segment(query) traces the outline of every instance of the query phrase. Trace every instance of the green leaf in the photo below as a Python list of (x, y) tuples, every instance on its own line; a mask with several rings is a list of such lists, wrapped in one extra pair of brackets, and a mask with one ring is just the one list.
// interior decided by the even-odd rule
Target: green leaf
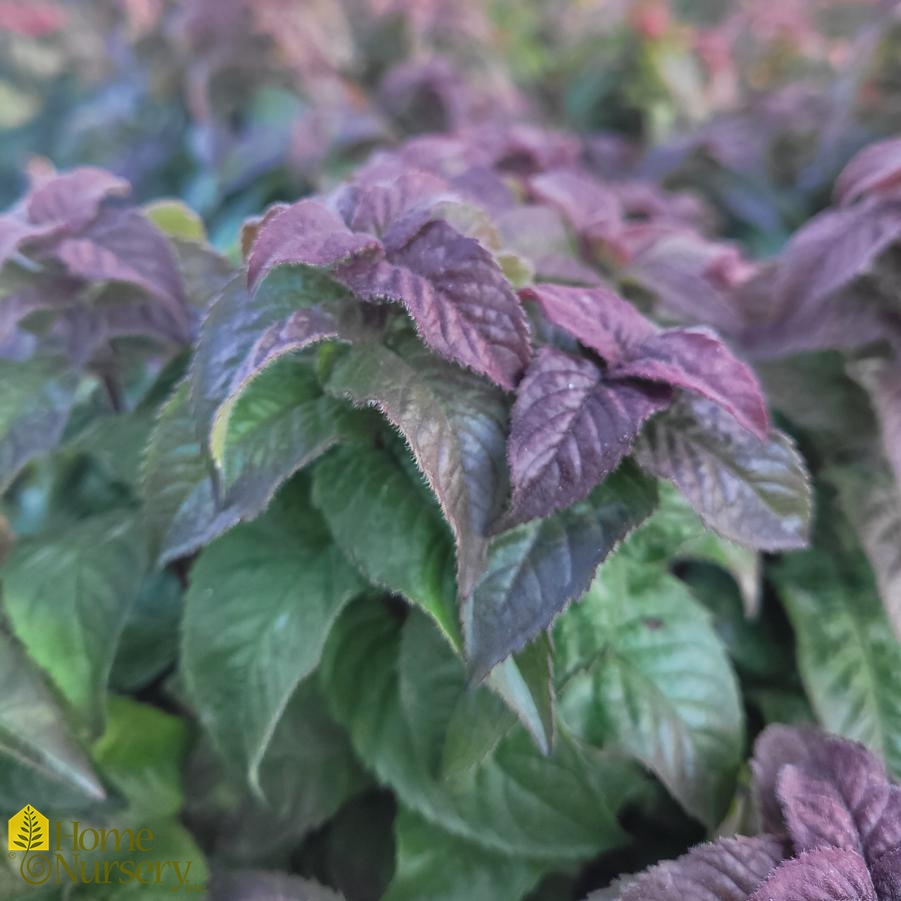
[(181, 201), (170, 199), (165, 199), (153, 202), (144, 206), (144, 214), (150, 221), (170, 237), (203, 242), (206, 238), (206, 232), (202, 219), (194, 211)]
[(24, 361), (0, 359), (0, 493), (4, 492), (24, 465), (34, 457), (53, 449), (61, 438), (75, 399), (80, 377), (62, 361), (52, 358), (35, 357)]
[(560, 705), (563, 719), (588, 741), (601, 746), (613, 741), (650, 768), (686, 809), (710, 828), (719, 823), (731, 799), (744, 742), (743, 716), (737, 684), (725, 652), (706, 613), (683, 584), (661, 567), (638, 565), (623, 554), (602, 567), (584, 600), (560, 619), (554, 632), (561, 683)]
[(223, 442), (223, 466), (219, 473), (196, 437), (195, 425), (190, 413), (186, 385), (182, 384), (162, 411), (145, 458), (143, 484), (147, 511), (160, 548), (161, 563), (179, 558), (203, 546), (240, 521), (252, 520), (266, 509), (280, 484), (328, 449), (338, 439), (349, 413), (321, 392), (312, 369), (297, 359), (283, 358), (250, 383), (235, 404)]
[(441, 775), (444, 780), (456, 778), (481, 765), (490, 757), (500, 742), (513, 728), (517, 721), (516, 715), (500, 698), (487, 692), (470, 690), (463, 693), (455, 705), (447, 724), (441, 763)]
[(643, 467), (658, 477), (670, 480), (679, 488), (707, 526), (722, 536), (745, 546), (768, 551), (798, 549), (807, 546), (812, 506), (809, 478), (803, 462), (790, 438), (777, 430), (772, 431), (767, 441), (762, 442), (743, 429), (722, 409), (706, 400), (682, 398), (668, 410), (650, 422), (637, 447), (637, 458)]
[(821, 550), (787, 558), (776, 570), (777, 583), (796, 635), (798, 664), (806, 690), (819, 720), (826, 729), (864, 743), (881, 756), (896, 776), (901, 776), (901, 646), (893, 635), (866, 567), (862, 562), (854, 569), (840, 569), (833, 556)]
[(477, 845), (448, 833), (409, 811), (401, 809), (395, 821), (395, 833), (397, 848), (397, 867), (395, 875), (384, 897), (384, 901), (472, 901), (476, 899), (490, 899), (494, 901), (520, 901), (526, 893), (536, 885), (544, 870), (540, 865), (487, 851)]
[(254, 524), (242, 526), (203, 550), (193, 569), (184, 618), (183, 668), (188, 690), (202, 722), (224, 757), (246, 771), (253, 786), (260, 791), (260, 762), (296, 685), (316, 667), (329, 630), (344, 604), (364, 587), (351, 566), (332, 542), (324, 523), (310, 503), (305, 482), (291, 485), (270, 511)]
[(502, 534), (492, 543), (484, 572), (463, 607), (464, 638), (474, 678), (483, 678), (494, 666), (550, 625), (570, 602), (582, 596), (587, 589), (599, 564), (652, 512), (656, 497), (655, 484), (627, 464), (599, 486), (584, 500), (547, 519), (532, 521)]
[(357, 566), (368, 581), (401, 595), (430, 614), (456, 649), (461, 648), (454, 581), (454, 552), (452, 538), (433, 499), (410, 479), (409, 475), (387, 450), (361, 445), (349, 445), (335, 450), (316, 466), (313, 478), (313, 500), (322, 513), (339, 547)]
[(97, 461), (109, 478), (134, 487), (138, 484), (142, 457), (153, 427), (153, 419), (148, 412), (103, 416), (92, 419), (88, 425), (65, 445), (68, 450), (89, 455)]
[(244, 388), (231, 413), (221, 449), (222, 487), (229, 501), (252, 513), (265, 509), (278, 486), (293, 474), (321, 455), (337, 441), (343, 423), (348, 421), (348, 410), (331, 398), (324, 396), (312, 369), (297, 357), (286, 357), (270, 365)]
[(873, 570), (888, 620), (897, 638), (901, 641), (901, 493), (887, 467), (879, 462), (871, 461), (866, 465), (834, 467), (827, 474), (827, 478), (837, 486), (842, 507), (852, 523)]
[(107, 683), (120, 636), (139, 589), (146, 567), (145, 543), (131, 512), (118, 511), (75, 523), (56, 535), (21, 542), (1, 570), (7, 612), (14, 631), (35, 661), (48, 672), (58, 688), (77, 711), (93, 736), (102, 732)]
[(336, 396), (347, 397), (357, 406), (375, 406), (402, 433), (415, 459), (440, 504), (456, 541), (458, 587), (461, 597), (468, 594), (483, 566), (490, 528), (500, 512), (506, 496), (507, 482), (505, 456), (507, 405), (503, 393), (483, 379), (425, 351), (417, 341), (403, 342), (398, 352), (371, 342), (353, 347), (336, 362), (325, 388)]
[(175, 661), (179, 642), (179, 629), (183, 607), (182, 589), (179, 580), (170, 572), (166, 570), (149, 574), (144, 581), (126, 622), (119, 643), (110, 678), (111, 689), (125, 692), (135, 691), (147, 685)]
[(80, 802), (101, 802), (107, 795), (85, 752), (69, 729), (65, 715), (39, 672), (18, 644), (10, 637), (0, 630), (0, 684), (4, 685), (0, 703), (0, 797), (5, 808), (17, 810), (26, 803), (40, 804), (42, 799), (61, 807)]
[(532, 736), (541, 752), (548, 754), (553, 744), (555, 729), (555, 697), (553, 681), (553, 652), (548, 634), (542, 633), (521, 651), (508, 658), (493, 669), (486, 681), (486, 685), (502, 699)]
[[(550, 757), (541, 755), (523, 729), (514, 729), (478, 767), (470, 768), (452, 780), (440, 777), (448, 727), (457, 706), (467, 690), (463, 667), (429, 619), (413, 613), (403, 626), (375, 600), (355, 603), (341, 618), (327, 644), (320, 673), (335, 714), (350, 732), (356, 750), (380, 780), (394, 789), (402, 803), (445, 831), (496, 853), (535, 860), (548, 869), (578, 862), (620, 844), (624, 838), (614, 814), (644, 781), (626, 761), (586, 748), (563, 732)], [(487, 693), (487, 687), (470, 689)]]
[(193, 552), (236, 524), (242, 518), (238, 506), (221, 502), (213, 476), (212, 462), (204, 452), (197, 437), (195, 425), (188, 403), (188, 382), (182, 382), (162, 408), (144, 458), (141, 481), (145, 517), (152, 542), (153, 553), (161, 565)]
[(309, 832), (333, 817), (346, 801), (368, 786), (369, 780), (356, 759), (345, 731), (331, 717), (314, 679), (307, 679), (298, 687), (284, 711), (267, 748), (260, 770), (260, 781), (266, 801), (250, 791), (245, 777), (229, 769), (206, 740), (200, 744), (189, 763), (185, 779), (187, 798), (185, 813), (190, 822), (199, 824), (212, 855), (241, 867), (287, 866), (287, 857)]
[(154, 708), (127, 698), (110, 695), (106, 731), (93, 746), (93, 756), (96, 764), (128, 801), (128, 817), (136, 823), (178, 814), (182, 803), (182, 764), (188, 745), (188, 729), (185, 721)]

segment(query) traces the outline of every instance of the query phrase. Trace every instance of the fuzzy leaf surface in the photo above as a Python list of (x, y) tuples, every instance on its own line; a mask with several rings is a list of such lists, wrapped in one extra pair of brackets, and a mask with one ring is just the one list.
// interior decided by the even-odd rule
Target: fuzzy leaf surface
[(502, 393), (484, 381), (417, 348), (406, 345), (402, 353), (371, 343), (355, 346), (336, 363), (325, 388), (333, 395), (350, 399), (356, 406), (375, 406), (404, 436), (418, 465), (439, 502), (454, 535), (457, 551), (458, 590), (465, 595), (482, 569), (490, 526), (500, 512), (506, 490), (505, 442), (506, 406)]
[(679, 488), (707, 526), (722, 536), (744, 545), (762, 550), (784, 550), (801, 548), (807, 544), (812, 502), (808, 475), (801, 459), (789, 438), (779, 431), (773, 431), (765, 443), (759, 441), (739, 427), (727, 413), (709, 401), (684, 398), (648, 426), (637, 449), (637, 458), (642, 466), (659, 477), (669, 479)]
[(504, 518), (504, 526), (508, 528), (531, 519), (548, 515), (582, 500), (615, 469), (634, 443), (644, 422), (669, 404), (670, 396), (667, 390), (632, 383), (607, 380), (594, 363), (546, 346), (539, 351), (520, 386), (512, 414), (511, 431), (507, 450), (513, 491), (510, 511)]
[(628, 466), (622, 468), (593, 491), (587, 498), (547, 519), (533, 521), (499, 535), (492, 543), (484, 572), (464, 603), (462, 614), (465, 646), (474, 678), (482, 678), (496, 665), (548, 627), (570, 602), (581, 597), (588, 588), (598, 566), (654, 509), (657, 494), (653, 483)]

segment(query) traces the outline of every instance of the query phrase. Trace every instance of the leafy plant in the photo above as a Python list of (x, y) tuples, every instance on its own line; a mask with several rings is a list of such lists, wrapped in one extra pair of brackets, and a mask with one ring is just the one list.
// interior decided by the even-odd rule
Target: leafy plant
[(729, 838), (695, 848), (677, 860), (660, 864), (611, 892), (599, 896), (631, 901), (673, 897), (674, 891), (720, 899), (787, 899), (801, 896), (815, 898), (894, 899), (897, 895), (901, 870), (898, 849), (901, 832), (901, 789), (889, 781), (880, 762), (860, 745), (811, 730), (772, 726), (759, 736), (752, 764), (757, 802), (766, 834), (752, 838)]
[[(766, 133), (738, 163), (715, 118), (665, 151), (552, 130), (519, 114), (502, 72), (480, 95), (460, 71), (466, 45), (495, 41), (479, 4), (361, 4), (356, 19), (340, 4), (312, 4), (303, 16), (278, 4), (195, 2), (182, 11), (134, 4), (127, 56), (146, 65), (161, 51), (174, 70), (153, 89), (194, 122), (208, 181), (193, 170), (172, 186), (190, 199), (134, 204), (126, 178), (90, 165), (62, 172), (33, 160), (28, 191), (0, 220), (0, 789), (1, 806), (109, 829), (152, 827), (165, 857), (193, 862), (191, 881), (218, 898), (546, 901), (694, 897), (737, 901), (899, 898), (901, 691), (897, 314), (898, 141), (878, 141), (851, 159), (836, 181), (834, 207), (816, 213), (766, 262), (752, 252), (776, 247), (814, 207), (856, 132), (823, 141), (817, 166), (789, 154), (783, 183), (762, 159), (789, 136), (780, 116), (743, 112)], [(604, 44), (627, 40), (647, 70), (619, 108), (639, 108), (648, 135), (693, 118), (690, 84), (661, 75), (692, 33), (649, 4), (609, 28)], [(597, 96), (588, 71), (580, 87), (549, 81), (536, 109), (565, 96), (580, 122), (595, 121)], [(857, 122), (864, 72), (828, 96), (838, 122)], [(750, 8), (703, 36), (728, 43), (735, 22), (752, 30), (762, 59), (769, 45)], [(521, 84), (565, 66), (522, 58), (512, 63)], [(116, 898), (118, 889), (84, 883), (62, 898)], [(303, 175), (283, 164), (289, 131), (299, 143)], [(561, 47), (576, 45), (565, 19), (545, 25)], [(732, 62), (739, 93), (766, 80)], [(19, 898), (23, 885), (2, 869), (0, 895)], [(298, 97), (271, 99), (291, 71)], [(173, 872), (150, 895), (180, 888)], [(381, 149), (350, 167), (356, 147)], [(509, 103), (488, 116), (485, 96)], [(440, 43), (448, 58), (419, 59)], [(881, 47), (884, 22), (866, 40)], [(707, 66), (710, 46), (690, 50)]]

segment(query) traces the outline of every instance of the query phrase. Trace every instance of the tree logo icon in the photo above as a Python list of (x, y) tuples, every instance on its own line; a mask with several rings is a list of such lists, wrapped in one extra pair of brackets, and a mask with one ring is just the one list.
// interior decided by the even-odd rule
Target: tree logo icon
[(15, 858), (20, 851), (23, 855), (19, 869), (24, 880), (34, 885), (42, 884), (49, 878), (51, 867), (49, 860), (46, 856), (33, 856), (31, 851), (49, 851), (49, 823), (47, 818), (29, 804), (8, 820), (8, 846), (10, 858)]
[(8, 847), (10, 852), (20, 851), (49, 850), (49, 824), (47, 818), (29, 804), (8, 820)]

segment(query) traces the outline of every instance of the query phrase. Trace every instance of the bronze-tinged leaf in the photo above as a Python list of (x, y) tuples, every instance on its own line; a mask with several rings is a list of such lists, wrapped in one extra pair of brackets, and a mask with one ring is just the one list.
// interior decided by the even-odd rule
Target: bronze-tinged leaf
[(722, 536), (749, 547), (771, 551), (803, 548), (807, 544), (812, 508), (809, 478), (801, 458), (790, 439), (775, 429), (765, 443), (754, 438), (720, 407), (705, 399), (684, 397), (650, 423), (637, 446), (637, 458), (642, 466), (658, 477), (669, 479), (677, 486), (708, 527)]
[(484, 376), (503, 388), (513, 389), (529, 361), (531, 349), (528, 323), (521, 305), (493, 256), (477, 240), (462, 235), (444, 221), (433, 221), (421, 228), (413, 238), (383, 261), (362, 260), (344, 267), (335, 274), (361, 298), (373, 302), (390, 301), (402, 304), (409, 313), (423, 342), (436, 353)]
[(671, 396), (668, 388), (606, 378), (594, 362), (570, 355), (551, 347), (543, 347), (535, 358), (520, 386), (513, 410), (510, 436), (507, 449), (512, 485), (511, 507), (501, 526), (507, 528), (555, 512), (585, 498), (595, 486), (610, 474), (629, 451), (645, 420), (670, 404)]

